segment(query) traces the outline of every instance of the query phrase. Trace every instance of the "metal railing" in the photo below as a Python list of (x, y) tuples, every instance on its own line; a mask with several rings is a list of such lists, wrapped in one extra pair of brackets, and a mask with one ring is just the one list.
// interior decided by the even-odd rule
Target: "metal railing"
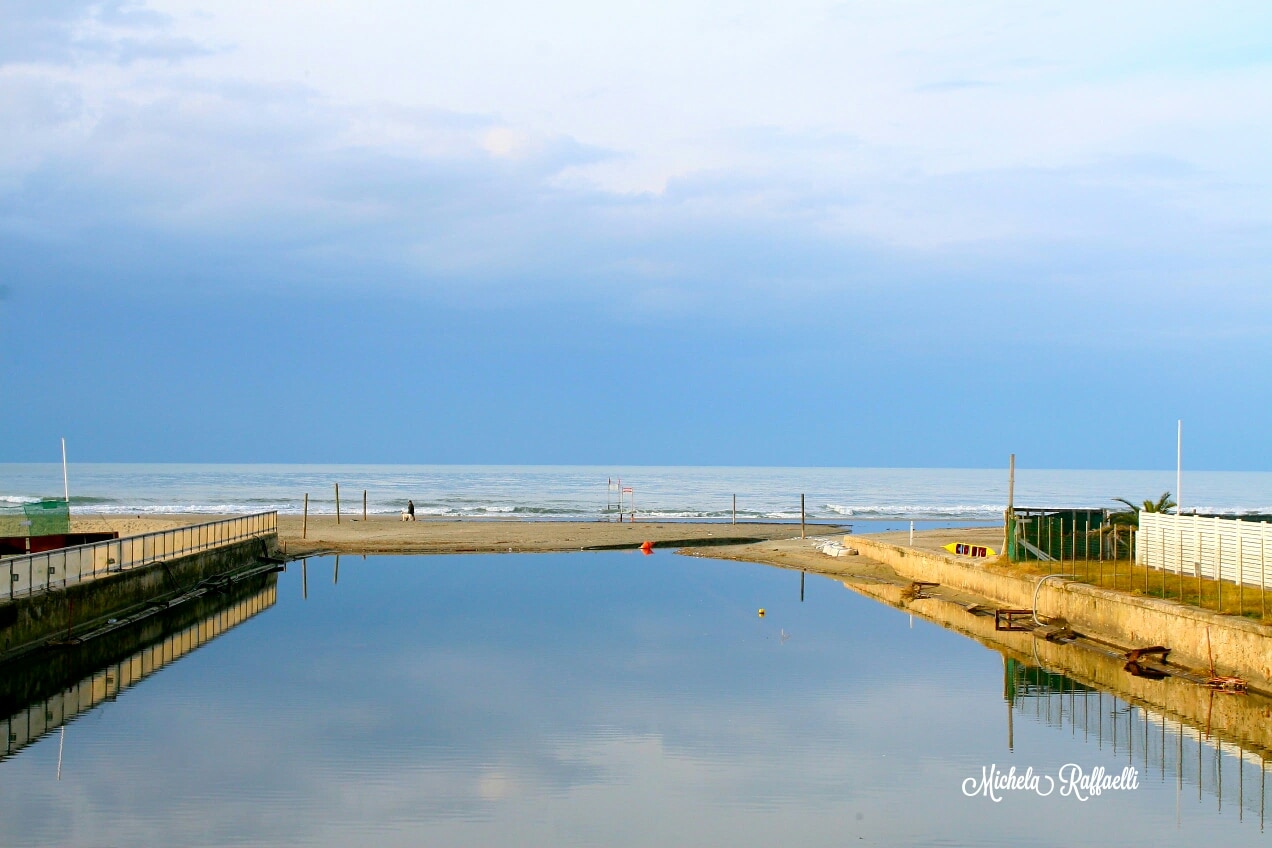
[(162, 561), (277, 533), (277, 511), (269, 511), (90, 544), (8, 558), (0, 560), (0, 601), (59, 589)]

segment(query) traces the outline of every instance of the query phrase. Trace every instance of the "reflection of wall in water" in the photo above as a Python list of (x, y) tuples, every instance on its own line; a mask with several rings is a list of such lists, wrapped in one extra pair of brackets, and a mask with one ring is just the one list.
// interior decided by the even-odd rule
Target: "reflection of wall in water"
[(0, 721), (0, 731), (5, 737), (0, 742), (0, 760), (10, 757), (45, 734), (71, 721), (104, 701), (114, 699), (119, 693), (275, 604), (277, 596), (277, 583), (271, 578), (264, 588), (213, 613), (118, 661), (114, 662), (58, 692), (27, 707)]
[[(1155, 776), (1162, 781), (1173, 780), (1179, 788), (1195, 786), (1199, 800), (1205, 792), (1215, 798), (1218, 811), (1233, 810), (1243, 819), (1247, 812), (1258, 816), (1262, 828), (1265, 813), (1267, 760), (1262, 752), (1249, 750), (1239, 741), (1225, 740), (1166, 714), (1084, 685), (1062, 675), (1004, 657), (1004, 696), (1009, 706), (1008, 717), (1009, 745), (1013, 744), (1013, 721), (1016, 714), (1062, 729), (1068, 727), (1074, 735), (1080, 730), (1085, 741), (1096, 743), (1101, 750), (1107, 745), (1115, 755), (1125, 756), (1127, 764), (1137, 767), (1143, 779)], [(1214, 698), (1243, 696), (1212, 693)]]

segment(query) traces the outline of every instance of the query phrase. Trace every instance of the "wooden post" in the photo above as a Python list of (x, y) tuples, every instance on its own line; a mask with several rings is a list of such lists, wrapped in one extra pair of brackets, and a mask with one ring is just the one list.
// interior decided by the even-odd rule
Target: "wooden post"
[(1086, 514), (1086, 523), (1084, 541), (1084, 554), (1088, 561), (1090, 560), (1090, 553), (1089, 549), (1091, 520), (1092, 514), (1089, 509)]
[(732, 523), (736, 526), (736, 493), (732, 497)]
[[(1204, 607), (1203, 583), (1202, 580), (1200, 531), (1196, 529), (1196, 523), (1194, 520), (1195, 540), (1195, 551), (1196, 553), (1194, 566), (1197, 578), (1198, 606)], [(1182, 530), (1180, 536), (1180, 555), (1182, 558)]]
[(363, 495), (363, 517), (362, 519), (365, 523), (367, 520), (367, 490), (364, 490)]
[(1118, 577), (1117, 566), (1119, 546), (1119, 529), (1115, 522), (1112, 526), (1112, 551), (1111, 555), (1113, 571), (1113, 587), (1116, 591), (1118, 584)]
[(302, 526), (302, 539), (307, 538), (307, 528), (308, 506), (308, 494), (305, 492), (304, 499)]
[[(1180, 565), (1178, 569), (1179, 581), (1179, 599), (1182, 604), (1184, 601), (1185, 585), (1182, 567), (1182, 561), (1180, 561)], [(1165, 565), (1166, 560), (1165, 543), (1165, 533), (1164, 526), (1160, 526), (1160, 542), (1162, 553), (1163, 568)]]
[(1015, 468), (1015, 454), (1011, 453), (1009, 459), (1009, 479), (1008, 500), (1006, 513), (1004, 519), (1004, 525), (1002, 551), (1003, 554), (1007, 554), (1010, 544), (1009, 531), (1014, 513), (1014, 490)]
[(806, 538), (805, 523), (805, 495), (801, 493), (801, 539)]
[(339, 524), (341, 520), (339, 489), (338, 483), (334, 483), (335, 491), (335, 500), (337, 524)]
[(1099, 528), (1098, 535), (1099, 548), (1098, 585), (1103, 586), (1104, 570), (1103, 564), (1104, 560), (1104, 524), (1102, 520)]
[[(1053, 545), (1053, 525), (1052, 516), (1047, 516), (1047, 552), (1052, 558), (1051, 562), (1054, 562)], [(1048, 568), (1049, 573), (1054, 573), (1054, 566), (1049, 563)], [(1041, 526), (1039, 529), (1041, 537)]]
[(1265, 566), (1265, 543), (1267, 523), (1263, 522), (1260, 531), (1260, 593), (1261, 615), (1266, 618), (1265, 588), (1267, 580)]
[(1060, 557), (1059, 558), (1061, 571), (1063, 571), (1065, 562), (1064, 551), (1065, 537), (1063, 516), (1061, 514), (1059, 521), (1060, 521), (1059, 530), (1059, 539), (1060, 543), (1059, 548)]
[(1219, 529), (1216, 525), (1215, 532), (1215, 579), (1218, 598), (1214, 610), (1221, 615), (1224, 614), (1224, 537), (1219, 536)]
[(1244, 617), (1244, 580), (1243, 545), (1242, 531), (1240, 519), (1236, 519), (1237, 541), (1237, 583), (1239, 595), (1238, 604), (1238, 615)]

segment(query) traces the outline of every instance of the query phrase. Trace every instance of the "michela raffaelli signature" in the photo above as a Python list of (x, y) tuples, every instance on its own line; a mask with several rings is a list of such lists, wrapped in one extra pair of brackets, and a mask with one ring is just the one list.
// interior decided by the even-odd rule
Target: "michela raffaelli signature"
[(1087, 772), (1080, 765), (1069, 763), (1062, 766), (1054, 777), (1045, 773), (1035, 773), (1032, 766), (1019, 773), (1014, 765), (1005, 773), (994, 764), (983, 766), (980, 778), (968, 777), (962, 781), (962, 793), (968, 797), (984, 796), (997, 803), (1002, 801), (1002, 792), (1022, 791), (1034, 793), (1042, 797), (1049, 797), (1058, 789), (1060, 796), (1084, 801), (1109, 791), (1133, 790), (1138, 788), (1138, 770), (1131, 766), (1124, 767), (1117, 775), (1109, 774), (1101, 765)]

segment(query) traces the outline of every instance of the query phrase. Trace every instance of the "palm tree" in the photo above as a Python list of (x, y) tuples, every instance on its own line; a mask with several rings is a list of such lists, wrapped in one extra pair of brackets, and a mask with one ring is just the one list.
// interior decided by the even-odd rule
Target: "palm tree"
[(1127, 525), (1138, 526), (1140, 512), (1157, 513), (1165, 513), (1178, 506), (1171, 498), (1171, 494), (1168, 490), (1160, 496), (1156, 501), (1146, 500), (1138, 506), (1124, 498), (1112, 498), (1116, 501), (1126, 505), (1128, 509), (1110, 514), (1110, 523), (1117, 525)]

